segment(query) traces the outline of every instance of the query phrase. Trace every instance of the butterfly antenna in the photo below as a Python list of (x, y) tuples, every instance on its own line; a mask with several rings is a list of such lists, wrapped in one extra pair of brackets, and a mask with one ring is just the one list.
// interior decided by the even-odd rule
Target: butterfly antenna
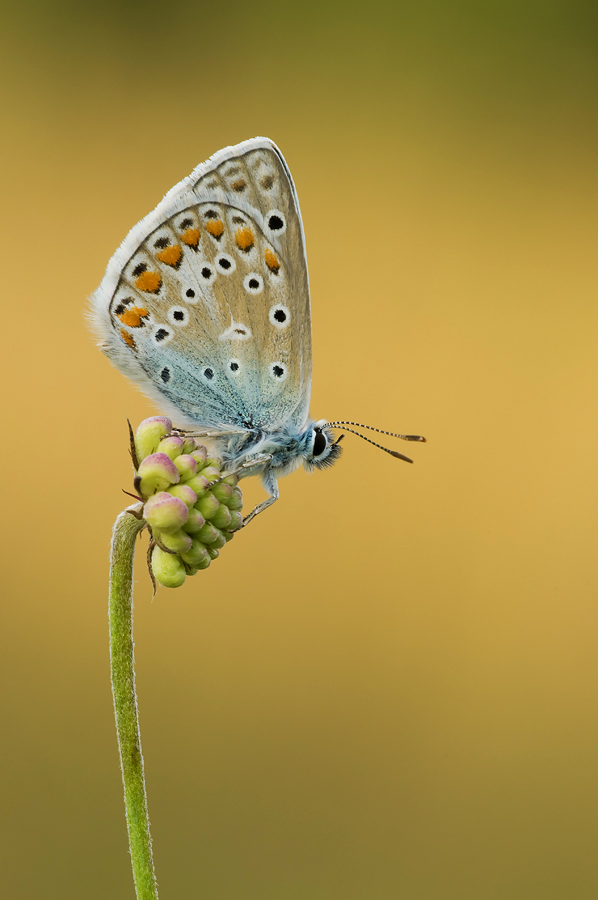
[[(342, 426), (343, 431), (349, 432), (354, 434), (378, 448), (381, 449), (394, 457), (408, 462), (413, 464), (413, 460), (395, 451), (389, 449), (371, 440), (365, 436), (354, 430), (345, 426)], [(339, 427), (339, 423), (327, 423), (327, 426), (332, 426)], [(372, 430), (378, 430), (377, 428)]]
[(426, 442), (426, 438), (418, 435), (409, 435), (394, 433), (383, 430), (370, 426), (350, 421), (337, 421), (335, 422), (327, 422), (328, 426), (332, 427), (348, 425), (375, 431), (379, 433), (398, 438), (407, 441)]

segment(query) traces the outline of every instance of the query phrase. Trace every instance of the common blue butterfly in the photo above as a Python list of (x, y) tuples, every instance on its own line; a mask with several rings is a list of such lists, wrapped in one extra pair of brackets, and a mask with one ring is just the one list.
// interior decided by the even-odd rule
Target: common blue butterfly
[[(156, 209), (134, 227), (109, 262), (104, 279), (92, 298), (94, 327), (100, 338), (100, 347), (113, 364), (182, 425), (206, 429), (192, 434), (212, 438), (227, 469), (242, 475), (259, 474), (269, 496), (244, 519), (244, 525), (279, 498), (277, 479), (302, 465), (308, 470), (331, 466), (342, 451), (331, 430), (334, 425), (370, 440), (347, 426), (358, 423), (314, 421), (309, 415), (312, 366), (309, 286), (303, 227), (296, 191), (287, 164), (274, 142), (259, 136), (218, 152), (167, 193)], [(373, 430), (407, 440), (424, 441), (422, 437)], [(397, 452), (380, 447), (393, 456), (412, 462)]]

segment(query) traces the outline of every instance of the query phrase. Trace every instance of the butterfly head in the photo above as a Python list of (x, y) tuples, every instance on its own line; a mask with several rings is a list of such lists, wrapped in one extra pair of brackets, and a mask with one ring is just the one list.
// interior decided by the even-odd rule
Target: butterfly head
[(342, 451), (340, 444), (340, 438), (335, 441), (334, 436), (326, 420), (319, 420), (311, 425), (305, 436), (305, 449), (303, 455), (303, 465), (307, 471), (312, 471), (316, 468), (324, 468), (332, 466)]

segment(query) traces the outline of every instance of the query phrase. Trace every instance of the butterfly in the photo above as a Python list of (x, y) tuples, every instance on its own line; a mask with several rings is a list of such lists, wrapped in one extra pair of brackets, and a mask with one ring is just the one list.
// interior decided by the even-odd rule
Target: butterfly
[[(335, 441), (333, 426), (366, 437), (348, 427), (359, 423), (315, 421), (309, 415), (312, 361), (309, 279), (303, 227), (296, 190), (289, 169), (280, 151), (270, 139), (258, 137), (219, 151), (167, 193), (155, 209), (132, 229), (110, 261), (101, 284), (92, 297), (92, 324), (100, 339), (99, 346), (113, 364), (182, 425), (202, 429), (191, 433), (214, 440), (227, 471), (260, 476), (269, 498), (256, 506), (243, 521), (245, 525), (279, 498), (278, 479), (303, 464), (308, 471), (333, 465), (341, 453), (340, 437)], [(426, 440), (418, 435), (402, 435), (358, 425), (405, 440)], [(370, 441), (398, 459), (413, 460)]]

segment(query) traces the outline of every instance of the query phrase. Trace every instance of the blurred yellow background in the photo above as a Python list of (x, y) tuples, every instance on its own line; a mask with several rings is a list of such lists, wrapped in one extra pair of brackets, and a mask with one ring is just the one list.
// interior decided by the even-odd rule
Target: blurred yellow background
[[(3, 12), (2, 130), (4, 135), (3, 394), (3, 866), (1, 895), (9, 900), (130, 900), (133, 896), (108, 676), (107, 555), (111, 527), (132, 482), (125, 425), (157, 412), (95, 349), (82, 310), (118, 243), (172, 185), (219, 148), (262, 133), (278, 142), (294, 175), (304, 216), (312, 287), (314, 355), (312, 414), (427, 435), (429, 444), (411, 446), (415, 466), (402, 464), (348, 435), (342, 460), (330, 472), (296, 473), (281, 483), (281, 500), (226, 549), (218, 563), (177, 590), (152, 594), (142, 558), (138, 567), (135, 631), (142, 731), (157, 873), (163, 900), (589, 900), (596, 896), (596, 598), (595, 235), (596, 231), (595, 4), (572, 0), (328, 3), (89, 3), (25, 0)], [(247, 505), (262, 494), (247, 481)]]

